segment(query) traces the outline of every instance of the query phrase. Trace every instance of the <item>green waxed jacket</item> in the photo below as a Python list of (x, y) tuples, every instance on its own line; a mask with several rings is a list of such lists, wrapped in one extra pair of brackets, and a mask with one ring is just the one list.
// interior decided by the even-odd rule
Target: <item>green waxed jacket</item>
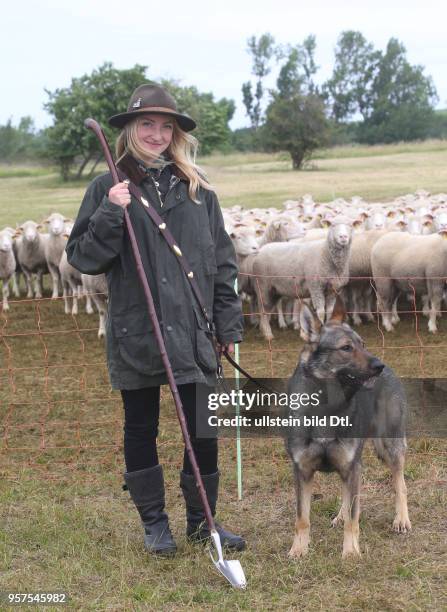
[[(124, 210), (109, 201), (107, 195), (112, 183), (111, 174), (105, 174), (94, 179), (88, 188), (66, 247), (69, 263), (85, 274), (106, 274), (109, 293), (107, 332), (107, 358), (112, 387), (116, 389), (134, 389), (167, 383), (167, 378), (150, 320), (143, 290), (139, 281), (129, 238), (124, 222)], [(200, 205), (193, 202), (188, 194), (188, 182), (179, 169), (174, 166), (170, 188), (161, 207), (154, 182), (145, 175), (132, 157), (126, 156), (119, 168), (137, 185), (163, 218), (193, 270), (208, 312), (212, 313), (218, 341), (222, 344), (242, 341), (242, 305), (234, 289), (234, 282), (238, 273), (234, 248), (225, 228), (218, 200), (214, 192), (199, 187)], [(142, 206), (133, 196), (128, 211), (136, 236), (167, 350), (177, 384), (197, 382), (212, 384), (215, 378), (217, 364), (207, 327), (185, 275), (172, 251)]]

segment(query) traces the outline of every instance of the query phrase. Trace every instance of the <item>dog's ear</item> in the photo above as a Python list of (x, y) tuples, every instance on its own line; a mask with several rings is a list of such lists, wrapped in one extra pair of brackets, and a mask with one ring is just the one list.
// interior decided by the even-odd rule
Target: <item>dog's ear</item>
[(339, 294), (337, 294), (335, 303), (331, 318), (329, 322), (334, 323), (342, 323), (346, 316), (346, 311), (344, 303), (342, 299)]
[(300, 334), (302, 339), (307, 343), (313, 343), (318, 342), (320, 336), (322, 324), (320, 320), (307, 304), (303, 303), (301, 307), (300, 312), (300, 328), (301, 326)]

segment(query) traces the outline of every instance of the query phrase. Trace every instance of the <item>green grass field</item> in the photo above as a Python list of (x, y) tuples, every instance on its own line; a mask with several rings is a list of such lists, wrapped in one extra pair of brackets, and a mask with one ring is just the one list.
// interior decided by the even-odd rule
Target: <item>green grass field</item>
[[(401, 537), (391, 531), (394, 505), (390, 477), (368, 447), (364, 457), (360, 546), (363, 556), (357, 560), (341, 561), (343, 530), (329, 528), (340, 501), (340, 486), (336, 475), (317, 475), (315, 490), (319, 495), (312, 505), (312, 544), (308, 557), (292, 563), (286, 557), (293, 538), (294, 500), (292, 469), (280, 439), (242, 439), (243, 499), (237, 498), (235, 441), (226, 439), (220, 442), (221, 492), (218, 517), (223, 523), (241, 532), (248, 541), (247, 550), (238, 554), (248, 579), (247, 591), (234, 591), (214, 569), (206, 551), (185, 543), (183, 502), (178, 483), (183, 450), (169, 389), (165, 389), (160, 428), (160, 458), (166, 468), (167, 506), (179, 551), (175, 558), (167, 560), (148, 557), (142, 546), (142, 530), (128, 494), (122, 491), (122, 411), (119, 395), (110, 391), (104, 357), (104, 344), (96, 338), (97, 319), (82, 312), (76, 317), (64, 315), (62, 300), (23, 301), (12, 303), (10, 312), (0, 318), (0, 591), (67, 591), (71, 603), (60, 610), (337, 610), (418, 611), (446, 609), (447, 532), (445, 519), (447, 472), (447, 441), (417, 437), (410, 440), (406, 470), (412, 533)], [(335, 196), (361, 195), (369, 199), (389, 198), (421, 188), (434, 192), (444, 191), (447, 175), (444, 163), (447, 143), (412, 145), (364, 149), (323, 152), (312, 170), (293, 174), (281, 156), (237, 155), (202, 160), (224, 204), (239, 202), (250, 206), (279, 205), (284, 200), (307, 192), (322, 200)], [(386, 361), (401, 376), (447, 377), (447, 320), (442, 318), (437, 336), (428, 335), (425, 321), (407, 315), (392, 335), (383, 336), (378, 326), (369, 323), (360, 330), (371, 351)], [(85, 184), (61, 184), (53, 173), (32, 168), (29, 175), (16, 176), (21, 168), (0, 174), (0, 227), (32, 218), (38, 220), (54, 210), (75, 215)], [(248, 329), (241, 350), (241, 364), (256, 375), (287, 377), (292, 373), (302, 344), (297, 332), (274, 329), (275, 339), (270, 346), (260, 338), (258, 330)]]

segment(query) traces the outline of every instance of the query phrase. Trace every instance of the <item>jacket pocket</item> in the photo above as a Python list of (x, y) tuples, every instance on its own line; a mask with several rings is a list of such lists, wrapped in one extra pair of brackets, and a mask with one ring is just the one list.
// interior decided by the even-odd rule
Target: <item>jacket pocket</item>
[(155, 375), (163, 373), (165, 371), (153, 328), (152, 324), (148, 318), (141, 313), (130, 313), (125, 315), (116, 315), (112, 317), (112, 324), (114, 336), (117, 340), (120, 356), (125, 363), (141, 373), (148, 375)]
[(214, 341), (212, 333), (208, 329), (207, 325), (202, 314), (194, 308), (194, 312), (197, 324), (195, 332), (195, 356), (197, 363), (202, 370), (206, 372), (215, 372), (217, 369), (217, 363), (216, 352), (214, 346)]

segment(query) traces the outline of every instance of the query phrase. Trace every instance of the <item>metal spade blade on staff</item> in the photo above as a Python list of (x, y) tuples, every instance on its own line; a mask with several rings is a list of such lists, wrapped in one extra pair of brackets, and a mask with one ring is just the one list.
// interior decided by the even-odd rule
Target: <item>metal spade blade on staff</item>
[[(130, 240), (140, 282), (144, 290), (147, 306), (167, 376), (169, 385), (174, 401), (183, 437), (204, 510), (207, 524), (211, 533), (210, 544), (210, 555), (214, 565), (223, 576), (236, 588), (245, 588), (246, 580), (242, 566), (238, 560), (224, 560), (221, 541), (215, 525), (195, 455), (192, 447), (181, 400), (163, 339), (151, 292), (143, 266), (140, 252), (128, 211), (124, 209), (125, 224)], [(114, 185), (120, 182), (107, 140), (98, 122), (91, 118), (87, 118), (84, 123), (85, 127), (92, 130), (100, 142)]]

